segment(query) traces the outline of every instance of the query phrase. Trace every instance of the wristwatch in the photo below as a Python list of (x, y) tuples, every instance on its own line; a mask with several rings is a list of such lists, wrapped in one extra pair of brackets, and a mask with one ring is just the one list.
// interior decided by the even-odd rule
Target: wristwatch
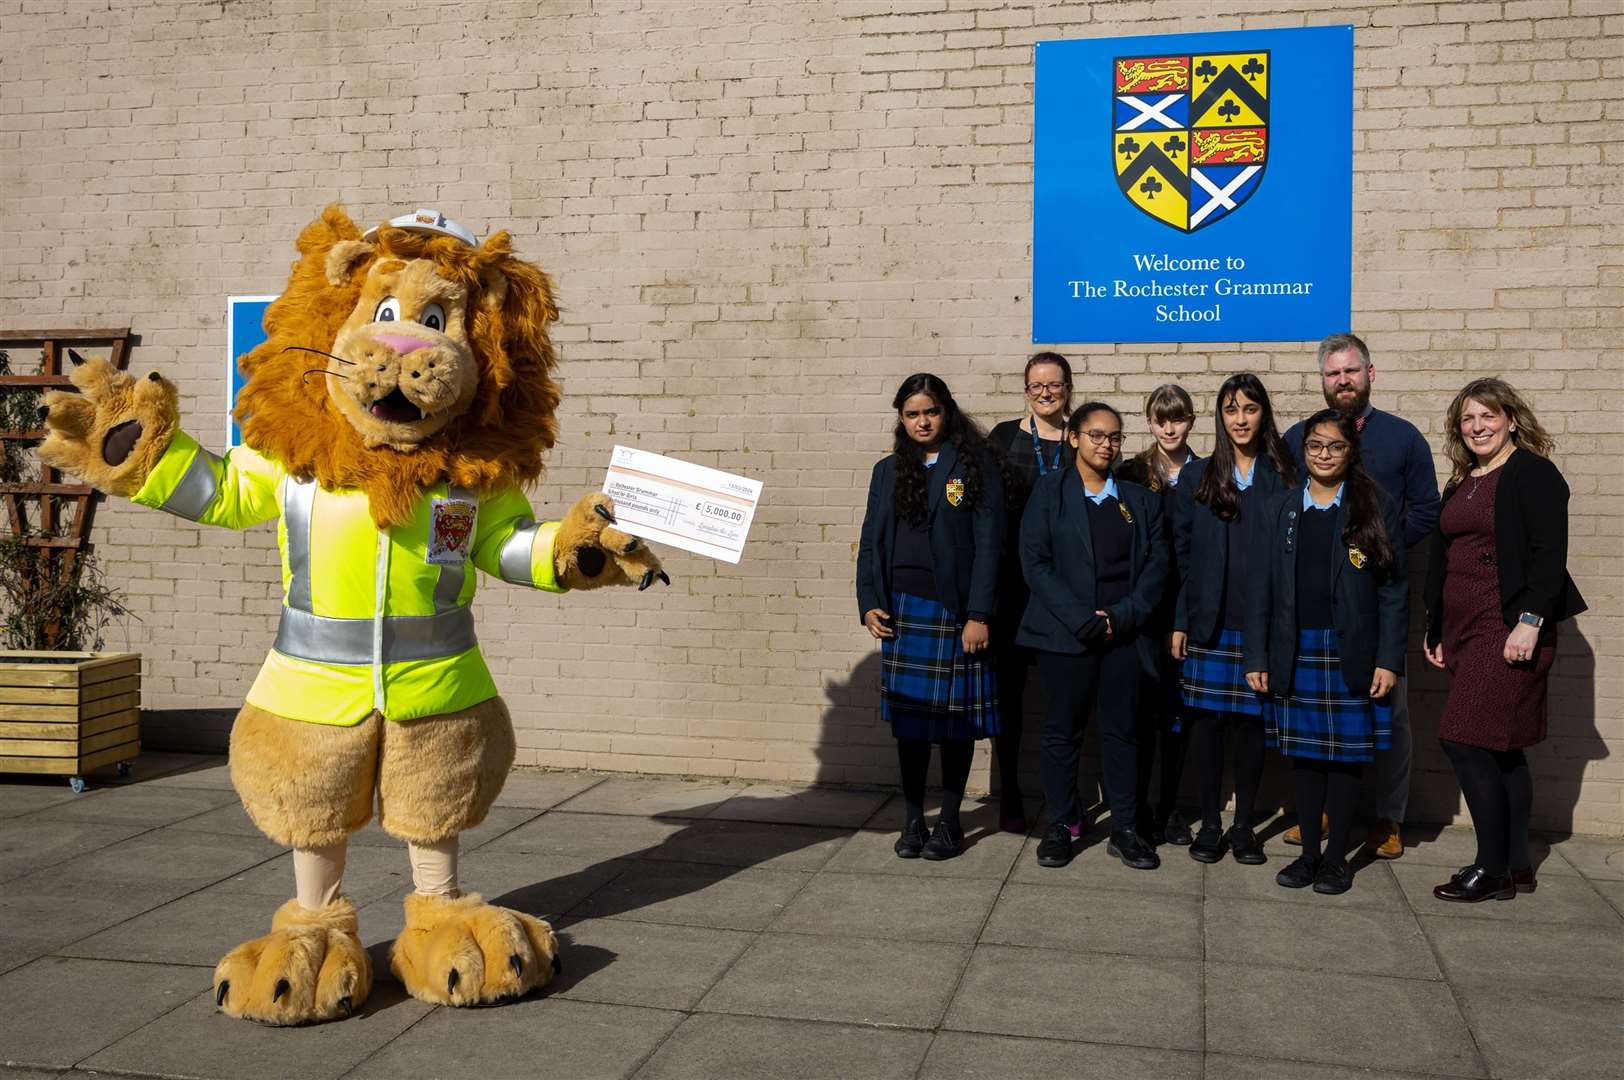
[(1542, 627), (1544, 622), (1544, 618), (1533, 613), (1529, 612), (1522, 612), (1519, 616), (1518, 620), (1519, 624), (1525, 624), (1538, 629)]

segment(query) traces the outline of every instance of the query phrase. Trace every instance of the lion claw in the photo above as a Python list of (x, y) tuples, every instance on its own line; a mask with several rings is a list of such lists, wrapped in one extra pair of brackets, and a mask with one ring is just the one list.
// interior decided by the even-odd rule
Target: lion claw
[(276, 1002), (285, 994), (289, 991), (290, 985), (287, 979), (281, 979), (276, 984), (274, 989), (272, 1001)]
[(352, 1017), (354, 1013), (353, 999), (349, 996), (345, 996), (339, 1000), (339, 1005), (344, 1011), (346, 1018)]
[(447, 982), (447, 992), (448, 996), (454, 993), (460, 979), (460, 974), (457, 969), (453, 968), (449, 971)]
[(667, 573), (662, 570), (657, 573), (657, 577), (661, 580), (663, 584), (669, 587), (671, 583), (671, 579)]
[(638, 586), (638, 591), (644, 591), (651, 585), (654, 578), (654, 571), (647, 571), (644, 574)]
[(560, 954), (555, 953), (552, 960), (552, 969), (555, 976), (562, 974), (563, 966)]
[(612, 512), (604, 506), (596, 503), (593, 507), (594, 512), (611, 524), (616, 524), (616, 519)]
[(216, 1002), (217, 1007), (223, 1005), (229, 989), (230, 984), (229, 980), (222, 980), (218, 988)]
[(69, 348), (68, 353), (70, 360), (76, 367), (86, 362), (85, 358), (75, 351)]

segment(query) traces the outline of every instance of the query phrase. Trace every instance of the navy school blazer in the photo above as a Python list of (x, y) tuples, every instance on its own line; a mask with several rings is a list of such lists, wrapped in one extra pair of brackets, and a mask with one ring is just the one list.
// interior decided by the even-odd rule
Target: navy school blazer
[[(1205, 504), (1195, 501), (1196, 492), (1212, 458), (1191, 461), (1182, 468), (1174, 499), (1175, 513), (1171, 527), (1174, 562), (1179, 577), (1173, 616), (1173, 630), (1186, 632), (1192, 644), (1203, 645), (1217, 636), (1226, 583), (1229, 525)], [(1259, 457), (1254, 464), (1253, 483), (1257, 489), (1254, 504), (1267, 503), (1270, 496), (1280, 493), (1286, 485), (1267, 457)]]
[[(1076, 467), (1070, 466), (1042, 477), (1033, 488), (1021, 525), (1021, 564), (1031, 592), (1016, 639), (1019, 645), (1044, 651), (1077, 655), (1086, 652), (1077, 635), (1099, 606), (1095, 600), (1096, 577), (1085, 490)], [(1128, 596), (1106, 608), (1115, 639), (1134, 633), (1143, 669), (1152, 676), (1158, 674), (1158, 634), (1150, 633), (1171, 572), (1161, 497), (1145, 488), (1117, 477), (1118, 500), (1133, 517)]]
[(1365, 695), (1378, 667), (1404, 675), (1409, 603), (1403, 524), (1396, 501), (1383, 496), (1383, 521), (1396, 562), (1391, 573), (1379, 582), (1372, 566), (1356, 567), (1342, 535), (1347, 526), (1350, 509), (1346, 497), (1337, 509), (1331, 548), (1320, 552), (1303, 552), (1296, 541), (1302, 509), (1302, 487), (1296, 486), (1270, 497), (1248, 532), (1253, 546), (1254, 571), (1249, 575), (1247, 615), (1243, 646), (1243, 670), (1268, 672), (1270, 693), (1278, 697), (1291, 693), (1298, 643), (1296, 580), (1297, 558), (1325, 558), (1333, 561), (1332, 621), (1338, 635), (1343, 678), (1354, 695)]
[[(989, 453), (980, 462), (981, 490), (971, 509), (968, 489), (957, 507), (946, 496), (949, 481), (966, 481), (955, 447), (943, 444), (935, 465), (927, 471), (927, 522), (939, 601), (962, 622), (972, 615), (989, 621), (997, 609), (997, 580), (1005, 527), (1004, 490), (998, 465)], [(897, 457), (894, 453), (876, 463), (873, 470), (857, 556), (856, 587), (860, 620), (867, 611), (877, 608), (892, 613), (891, 586), (892, 560), (896, 529), (895, 493)]]

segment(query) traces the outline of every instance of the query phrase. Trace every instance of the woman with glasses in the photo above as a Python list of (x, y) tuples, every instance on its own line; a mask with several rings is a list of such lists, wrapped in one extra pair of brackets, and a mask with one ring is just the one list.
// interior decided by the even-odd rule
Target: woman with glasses
[[(1255, 798), (1264, 762), (1264, 698), (1249, 687), (1242, 662), (1247, 596), (1252, 574), (1249, 529), (1265, 501), (1293, 484), (1294, 471), (1290, 452), (1277, 431), (1267, 391), (1253, 373), (1239, 373), (1224, 381), (1217, 394), (1215, 449), (1211, 457), (1185, 465), (1178, 484), (1173, 546), (1180, 580), (1170, 645), (1172, 659), (1183, 662), (1183, 705), (1192, 721), (1196, 768), (1199, 774), (1202, 823), (1189, 850), (1192, 858), (1207, 864), (1219, 861), (1227, 844), (1237, 862), (1257, 865), (1267, 861), (1252, 828)], [(1233, 731), (1235, 814), (1227, 837), (1222, 827), (1221, 802), (1226, 726)]]
[[(906, 378), (892, 401), (897, 413), (893, 452), (874, 466), (857, 559), (856, 588), (861, 622), (881, 646), (881, 713), (896, 737), (905, 808), (903, 831), (894, 848), (901, 858), (949, 859), (963, 852), (960, 811), (976, 740), (999, 732), (996, 679), (988, 652), (1004, 526), (1003, 487), (998, 465), (974, 421), (960, 411), (945, 382), (925, 372)], [(924, 796), (932, 743), (940, 745), (943, 803), (935, 829), (927, 835), (924, 820)]]
[[(1176, 589), (1168, 589), (1150, 632), (1165, 645), (1158, 651), (1158, 672), (1145, 689), (1141, 714), (1138, 782), (1141, 834), (1153, 847), (1166, 843), (1187, 847), (1194, 839), (1188, 827), (1175, 814), (1182, 777), (1186, 737), (1178, 718), (1181, 708), (1178, 664), (1168, 655), (1165, 644), (1171, 633)], [(1157, 387), (1146, 399), (1145, 415), (1152, 437), (1151, 445), (1119, 466), (1117, 478), (1139, 484), (1161, 496), (1165, 522), (1171, 523), (1180, 470), (1196, 458), (1187, 441), (1195, 419), (1194, 401), (1180, 385), (1170, 383)], [(1153, 804), (1150, 797), (1153, 772), (1159, 775), (1158, 799)]]
[[(1278, 885), (1335, 895), (1352, 887), (1345, 859), (1348, 834), (1357, 804), (1362, 764), (1389, 745), (1391, 733), (1390, 693), (1404, 669), (1408, 619), (1408, 594), (1401, 519), (1396, 506), (1362, 467), (1356, 418), (1329, 408), (1310, 417), (1304, 426), (1305, 484), (1271, 498), (1258, 517), (1244, 646), (1246, 677), (1253, 691), (1273, 696), (1267, 722), (1268, 741), (1289, 758), (1301, 824), (1302, 854), (1277, 874)], [(1329, 819), (1322, 856), (1321, 813)]]
[(1020, 555), (1031, 595), (1016, 639), (1035, 652), (1047, 700), (1041, 743), (1041, 768), (1049, 819), (1036, 859), (1044, 867), (1062, 867), (1070, 861), (1081, 817), (1076, 788), (1083, 729), (1090, 711), (1098, 706), (1103, 781), (1112, 819), (1108, 852), (1133, 869), (1155, 869), (1160, 859), (1137, 833), (1137, 737), (1135, 712), (1142, 679), (1155, 671), (1157, 642), (1147, 632), (1166, 587), (1168, 566), (1160, 498), (1139, 485), (1116, 479), (1111, 472), (1122, 442), (1122, 417), (1108, 404), (1093, 401), (1081, 407), (1066, 425), (1071, 458), (1062, 470), (1040, 478), (1024, 513)]
[(1536, 888), (1528, 834), (1533, 791), (1525, 750), (1547, 736), (1547, 680), (1555, 658), (1557, 624), (1587, 609), (1566, 569), (1569, 487), (1550, 457), (1555, 445), (1521, 396), (1503, 380), (1488, 378), (1470, 382), (1455, 398), (1448, 411), (1446, 447), (1453, 468), (1428, 554), (1426, 657), (1432, 665), (1450, 672), (1450, 687), (1439, 729), (1440, 742), (1455, 771), (1477, 835), (1476, 860), (1432, 891), (1438, 899), (1453, 902), (1507, 900)]
[(1023, 377), (1027, 411), (1022, 417), (997, 424), (988, 437), (1005, 462), (1007, 529), (999, 582), (1000, 612), (993, 625), (1003, 731), (995, 742), (999, 767), (1000, 823), (1003, 830), (1024, 833), (1027, 829), (1019, 773), (1023, 720), (1023, 702), (1032, 655), (1013, 640), (1028, 597), (1019, 557), (1020, 522), (1033, 486), (1044, 475), (1061, 471), (1065, 427), (1073, 391), (1073, 376), (1068, 360), (1057, 352), (1040, 352), (1027, 359)]

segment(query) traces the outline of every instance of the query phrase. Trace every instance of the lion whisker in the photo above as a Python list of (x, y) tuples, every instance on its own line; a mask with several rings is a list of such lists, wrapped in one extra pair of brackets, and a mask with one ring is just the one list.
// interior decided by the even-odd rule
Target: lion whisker
[(307, 369), (303, 374), (301, 381), (303, 383), (307, 382), (309, 374), (316, 373), (320, 373), (342, 379), (348, 379), (347, 375), (323, 368), (321, 369)]
[(352, 366), (357, 366), (356, 363), (330, 353), (314, 348), (299, 346), (286, 346), (280, 352), (293, 351), (306, 351), (321, 355), (345, 364)]

